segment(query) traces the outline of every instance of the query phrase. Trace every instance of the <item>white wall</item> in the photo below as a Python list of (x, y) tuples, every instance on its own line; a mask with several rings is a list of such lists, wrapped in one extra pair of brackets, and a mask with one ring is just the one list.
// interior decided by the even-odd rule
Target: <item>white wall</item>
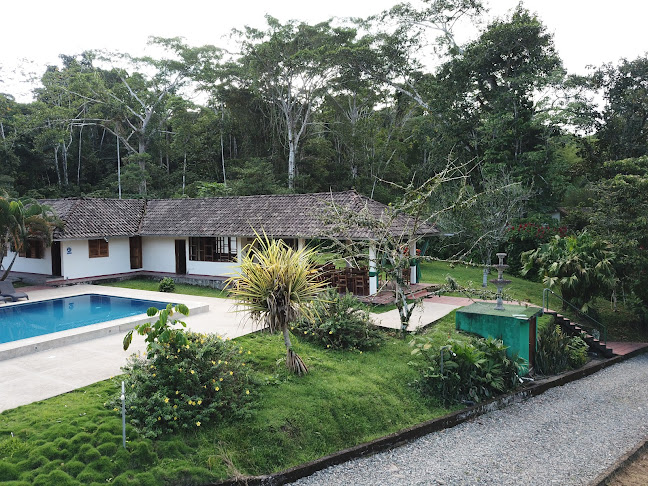
[[(181, 239), (185, 241), (186, 262), (187, 274), (193, 275), (226, 276), (234, 271), (238, 266), (237, 262), (231, 263), (193, 261), (189, 260), (189, 253), (188, 238), (145, 237), (143, 237), (142, 242), (143, 264), (143, 270), (169, 273), (175, 273), (175, 241)], [(241, 251), (241, 243), (240, 238), (236, 240), (239, 256)]]
[(108, 244), (109, 248), (109, 257), (90, 258), (88, 240), (65, 240), (61, 242), (62, 270), (62, 275), (68, 279), (98, 276), (130, 272), (130, 249), (128, 237), (109, 238)]
[[(52, 271), (51, 248), (45, 248), (44, 254), (44, 258), (40, 259), (30, 258), (26, 258), (18, 256), (12, 268), (12, 271), (47, 275), (51, 275)], [(7, 268), (10, 264), (14, 256), (14, 252), (9, 252), (2, 262), (3, 268)]]
[[(175, 238), (151, 237), (142, 237), (142, 245), (143, 265), (142, 270), (171, 273), (175, 273)], [(185, 238), (176, 238), (183, 239)], [(187, 252), (188, 255), (188, 247)]]

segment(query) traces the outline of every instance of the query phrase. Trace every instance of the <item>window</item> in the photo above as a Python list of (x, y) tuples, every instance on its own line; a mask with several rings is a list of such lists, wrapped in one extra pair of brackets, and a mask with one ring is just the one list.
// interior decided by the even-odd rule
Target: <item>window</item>
[(109, 255), (108, 242), (104, 239), (97, 239), (88, 241), (89, 249), (89, 258), (108, 257)]
[(33, 238), (28, 238), (23, 248), (19, 253), (19, 256), (25, 258), (40, 259), (44, 258), (44, 242), (41, 240)]
[(193, 237), (189, 239), (190, 253), (189, 260), (194, 261), (221, 262), (233, 262), (237, 260), (237, 246), (235, 237)]

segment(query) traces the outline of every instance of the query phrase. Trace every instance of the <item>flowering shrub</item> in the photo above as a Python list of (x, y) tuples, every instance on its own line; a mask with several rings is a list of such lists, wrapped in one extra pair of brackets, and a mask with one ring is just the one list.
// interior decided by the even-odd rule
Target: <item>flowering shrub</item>
[[(216, 336), (186, 332), (186, 344), (178, 347), (165, 343), (147, 358), (133, 355), (123, 369), (126, 375), (126, 401), (127, 413), (132, 423), (150, 437), (182, 430), (195, 430), (218, 421), (243, 414), (250, 399), (248, 372), (249, 364), (245, 361), (251, 353), (228, 341)], [(114, 400), (112, 406), (119, 407)]]
[(315, 310), (311, 319), (302, 318), (292, 327), (292, 331), (302, 338), (330, 349), (355, 349), (364, 350), (378, 346), (382, 340), (382, 334), (371, 321), (369, 313), (356, 298), (349, 294), (340, 296), (335, 289), (330, 289), (322, 299), (314, 304)]
[(507, 262), (509, 266), (509, 271), (515, 275), (519, 275), (522, 268), (520, 257), (523, 252), (535, 249), (547, 242), (554, 236), (566, 237), (569, 232), (567, 227), (563, 226), (554, 226), (546, 224), (539, 224), (531, 222), (526, 222), (508, 226), (506, 234), (507, 240), (506, 244)]

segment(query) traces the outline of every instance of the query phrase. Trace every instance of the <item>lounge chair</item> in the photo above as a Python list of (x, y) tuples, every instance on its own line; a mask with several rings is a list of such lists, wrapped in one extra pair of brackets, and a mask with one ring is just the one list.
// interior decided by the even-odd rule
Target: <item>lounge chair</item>
[(9, 301), (10, 299), (6, 297), (0, 296), (0, 303), (5, 303)]
[(0, 281), (0, 296), (4, 297), (13, 301), (17, 301), (21, 298), (29, 299), (28, 295), (22, 292), (17, 292), (10, 281)]

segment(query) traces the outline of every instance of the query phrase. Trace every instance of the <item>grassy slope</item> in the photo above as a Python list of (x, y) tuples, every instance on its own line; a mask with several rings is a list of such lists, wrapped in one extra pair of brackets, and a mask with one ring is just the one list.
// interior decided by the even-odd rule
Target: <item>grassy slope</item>
[[(15, 479), (30, 484), (104, 484), (111, 478), (113, 484), (161, 484), (173, 484), (191, 477), (198, 484), (238, 474), (261, 474), (280, 470), (376, 438), (449, 412), (421, 396), (411, 384), (416, 378), (416, 371), (407, 364), (411, 357), (408, 342), (389, 336), (379, 350), (365, 353), (328, 351), (300, 342), (296, 347), (312, 371), (303, 379), (288, 375), (283, 364), (284, 350), (280, 335), (255, 334), (237, 339), (246, 349), (252, 350), (255, 386), (251, 392), (256, 395), (253, 412), (242, 422), (200, 428), (179, 436), (153, 442), (141, 438), (129, 427), (129, 454), (122, 450), (119, 413), (103, 405), (118, 392), (118, 381), (105, 381), (58, 397), (4, 412), (0, 416), (0, 482)], [(440, 342), (453, 332), (455, 317), (451, 315), (439, 322), (430, 332)]]

